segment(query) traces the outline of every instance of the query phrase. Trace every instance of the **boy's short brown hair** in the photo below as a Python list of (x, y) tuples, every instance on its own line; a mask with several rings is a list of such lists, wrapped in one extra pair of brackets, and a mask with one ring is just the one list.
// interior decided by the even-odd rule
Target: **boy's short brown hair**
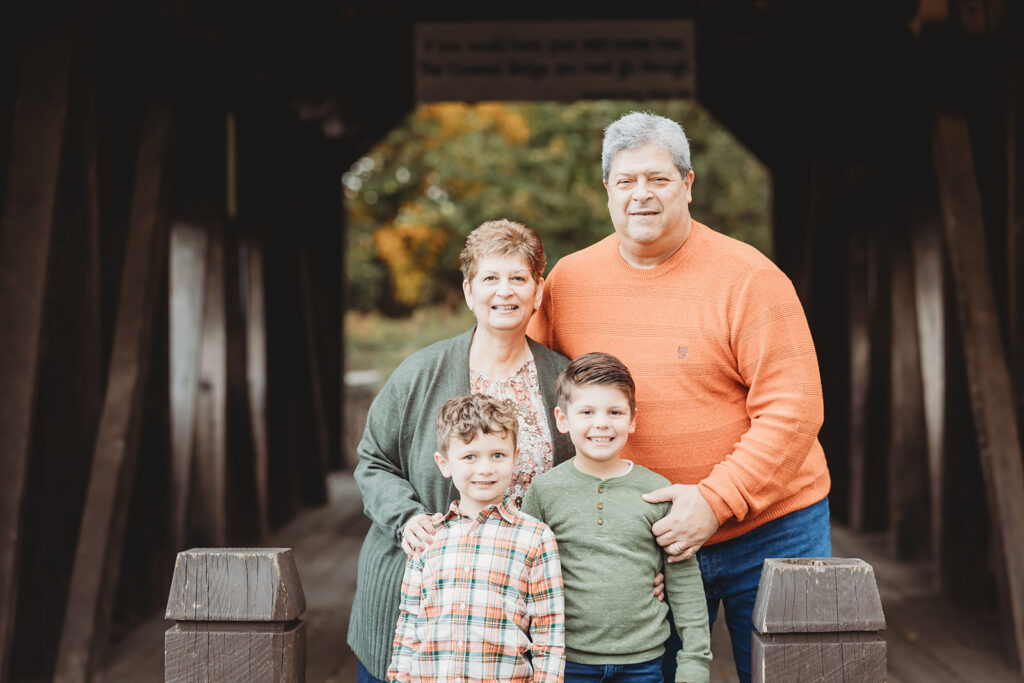
[(606, 353), (593, 352), (582, 355), (570, 362), (558, 377), (556, 385), (558, 404), (562, 410), (566, 410), (576, 388), (591, 385), (609, 386), (619, 389), (627, 397), (631, 414), (635, 413), (635, 383), (627, 367), (616, 357)]
[(538, 282), (543, 278), (546, 264), (546, 258), (542, 242), (534, 231), (521, 223), (505, 219), (498, 219), (482, 223), (469, 234), (460, 256), (460, 267), (465, 280), (472, 281), (478, 270), (479, 261), (484, 257), (497, 255), (520, 257), (528, 268), (533, 279)]
[(511, 402), (480, 394), (470, 394), (449, 399), (441, 406), (436, 419), (438, 450), (441, 456), (447, 458), (450, 439), (457, 437), (464, 443), (468, 444), (479, 434), (498, 434), (511, 438), (513, 449), (517, 448), (518, 419), (515, 405)]

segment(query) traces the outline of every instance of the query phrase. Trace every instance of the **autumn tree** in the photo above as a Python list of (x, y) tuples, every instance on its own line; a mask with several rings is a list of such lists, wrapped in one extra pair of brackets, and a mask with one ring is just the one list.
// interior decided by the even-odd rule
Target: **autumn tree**
[(551, 103), (446, 103), (421, 106), (343, 176), (348, 212), (348, 273), (351, 307), (399, 315), (423, 304), (461, 300), (458, 254), (469, 231), (486, 220), (504, 218), (520, 221), (537, 231), (546, 246), (549, 267), (565, 254), (598, 240), (611, 230), (600, 172), (600, 149), (604, 126), (631, 110), (651, 110), (681, 122), (690, 138), (696, 179), (691, 210), (696, 219), (767, 250), (770, 242), (769, 176), (762, 166), (697, 104), (689, 102), (638, 103), (602, 101), (562, 105)]

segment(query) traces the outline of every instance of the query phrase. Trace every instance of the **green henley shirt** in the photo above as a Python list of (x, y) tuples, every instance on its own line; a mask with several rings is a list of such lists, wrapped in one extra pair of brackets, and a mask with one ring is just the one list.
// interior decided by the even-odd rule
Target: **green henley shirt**
[[(570, 460), (534, 478), (524, 500), (522, 510), (546, 523), (555, 534), (560, 554), (565, 592), (565, 636), (567, 661), (584, 664), (626, 664), (644, 662), (662, 655), (670, 627), (666, 619), (669, 604), (684, 647), (678, 654), (676, 681), (707, 683), (711, 658), (709, 624), (703, 583), (696, 559), (670, 564), (651, 531), (652, 524), (670, 512), (670, 503), (651, 504), (640, 499), (642, 494), (671, 484), (663, 477), (637, 464), (621, 476), (602, 479), (583, 473)], [(668, 605), (657, 600), (651, 587), (658, 571), (664, 572)]]

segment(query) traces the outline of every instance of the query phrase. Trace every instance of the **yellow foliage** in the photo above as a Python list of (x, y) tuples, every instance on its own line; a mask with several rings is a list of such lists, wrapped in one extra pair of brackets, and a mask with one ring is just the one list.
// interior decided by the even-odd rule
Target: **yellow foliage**
[(555, 156), (562, 154), (565, 150), (567, 146), (565, 137), (560, 135), (552, 138), (552, 139), (548, 146), (548, 154)]
[(460, 102), (444, 102), (423, 106), (417, 113), (426, 120), (436, 120), (439, 124), (439, 137), (447, 139), (455, 138), (468, 131), (480, 131), (493, 126), (509, 145), (521, 145), (530, 139), (531, 131), (525, 117), (502, 102), (485, 102), (472, 105)]
[(498, 102), (485, 102), (477, 105), (477, 111), (479, 116), (484, 123), (493, 123), (508, 145), (526, 143), (530, 138), (530, 130), (526, 119), (519, 113), (510, 109), (506, 104)]
[(416, 205), (405, 205), (394, 223), (374, 232), (373, 239), (378, 253), (387, 266), (394, 286), (394, 293), (397, 300), (409, 306), (420, 303), (424, 287), (432, 276), (447, 240), (447, 234), (442, 230), (436, 229), (421, 220)]
[(462, 102), (445, 102), (426, 105), (420, 109), (420, 114), (427, 120), (437, 120), (439, 124), (439, 136), (448, 139), (456, 138), (467, 129), (467, 120), (470, 110), (470, 105)]

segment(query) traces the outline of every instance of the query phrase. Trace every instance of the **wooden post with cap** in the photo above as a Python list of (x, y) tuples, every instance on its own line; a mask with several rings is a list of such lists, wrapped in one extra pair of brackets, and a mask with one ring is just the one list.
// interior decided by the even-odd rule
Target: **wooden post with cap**
[(200, 548), (180, 552), (177, 557), (165, 616), (177, 623), (165, 632), (165, 680), (169, 682), (200, 680), (299, 683), (305, 682), (306, 625), (299, 618), (307, 606), (291, 548)]
[(754, 683), (781, 681), (866, 683), (886, 680), (886, 643), (877, 633), (885, 628), (885, 620), (872, 566), (859, 559), (827, 558), (765, 559), (753, 614), (755, 632), (752, 637), (752, 679)]

